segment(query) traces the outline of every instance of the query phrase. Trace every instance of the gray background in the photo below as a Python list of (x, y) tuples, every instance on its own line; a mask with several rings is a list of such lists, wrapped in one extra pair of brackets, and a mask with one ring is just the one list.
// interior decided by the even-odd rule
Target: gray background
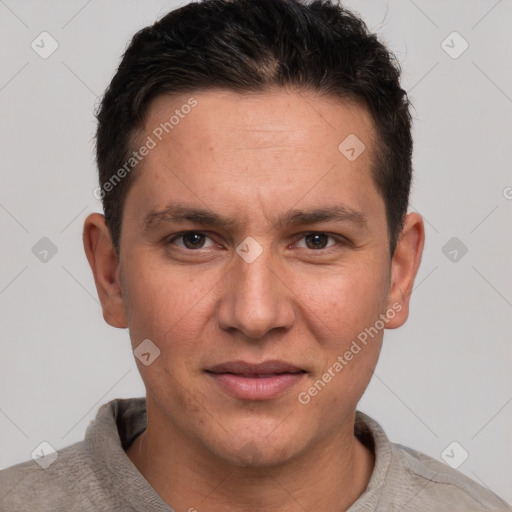
[[(347, 2), (392, 49), (404, 67), (403, 82), (415, 107), (415, 179), (411, 207), (426, 218), (426, 248), (413, 295), (411, 317), (402, 329), (386, 332), (384, 347), (376, 373), (359, 407), (382, 423), (391, 440), (413, 447), (441, 460), (444, 449), (454, 441), (461, 445), (447, 451), (456, 462), (466, 449), (470, 456), (458, 469), (512, 502), (512, 346), (511, 342), (512, 150), (512, 56), (511, 1), (442, 1)], [(0, 174), (0, 231), (2, 235), (0, 262), (1, 381), (0, 394), (0, 469), (27, 459), (42, 440), (58, 449), (81, 439), (98, 406), (116, 397), (143, 396), (144, 387), (136, 369), (127, 333), (104, 324), (91, 273), (82, 248), (81, 231), (85, 215), (102, 208), (91, 192), (97, 184), (93, 157), (94, 107), (113, 74), (130, 36), (179, 4), (171, 1), (26, 1), (0, 0)], [(58, 42), (58, 50), (43, 60), (30, 45), (45, 30)], [(45, 236), (58, 248), (44, 263), (31, 250)], [(468, 50), (454, 58), (465, 45), (454, 30), (469, 44)]]

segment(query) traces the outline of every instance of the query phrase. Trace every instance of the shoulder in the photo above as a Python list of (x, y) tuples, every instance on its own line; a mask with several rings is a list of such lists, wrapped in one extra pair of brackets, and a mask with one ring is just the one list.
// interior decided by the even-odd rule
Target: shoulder
[(365, 510), (412, 512), (444, 512), (448, 510), (460, 512), (512, 512), (512, 508), (490, 490), (444, 463), (414, 449), (398, 444), (390, 442), (381, 425), (374, 419), (360, 411), (356, 411), (355, 433), (359, 440), (375, 452), (375, 466), (367, 489), (350, 510), (352, 512), (361, 512)]
[(58, 451), (56, 460), (49, 458), (40, 465), (35, 460), (29, 460), (0, 471), (0, 510), (8, 510), (13, 512), (35, 510), (42, 512), (47, 511), (76, 510), (94, 504), (94, 496), (98, 490), (96, 483), (96, 479), (83, 446), (83, 441)]
[(398, 470), (396, 475), (401, 484), (405, 485), (414, 490), (409, 499), (407, 510), (463, 510), (467, 512), (485, 511), (490, 512), (512, 512), (512, 508), (490, 490), (449, 466), (423, 453), (399, 444), (392, 444), (392, 463), (390, 469), (391, 473), (394, 468)]
[[(0, 511), (19, 512), (25, 511), (52, 512), (111, 510), (129, 510), (133, 501), (144, 507), (149, 502), (157, 503), (158, 497), (126, 456), (124, 449), (146, 426), (145, 398), (134, 398), (132, 399), (115, 399), (103, 405), (99, 408), (95, 418), (87, 428), (84, 440), (37, 459), (24, 462), (10, 467), (0, 472)], [(161, 510), (168, 510), (161, 504)]]

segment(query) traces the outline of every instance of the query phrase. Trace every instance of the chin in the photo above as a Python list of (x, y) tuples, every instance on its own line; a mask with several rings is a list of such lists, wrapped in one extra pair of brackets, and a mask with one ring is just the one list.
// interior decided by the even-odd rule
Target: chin
[(262, 435), (247, 435), (242, 438), (234, 439), (230, 437), (223, 439), (223, 442), (214, 449), (215, 455), (223, 459), (230, 465), (241, 468), (254, 469), (260, 468), (260, 469), (280, 466), (297, 457), (304, 449), (305, 440), (301, 440), (297, 435), (280, 433), (282, 435), (274, 436), (269, 440), (268, 434)]

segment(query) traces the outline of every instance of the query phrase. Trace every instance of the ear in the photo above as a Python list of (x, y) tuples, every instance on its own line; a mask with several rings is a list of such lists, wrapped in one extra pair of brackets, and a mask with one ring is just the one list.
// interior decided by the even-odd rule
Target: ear
[(392, 310), (396, 312), (395, 316), (386, 323), (386, 328), (398, 328), (406, 322), (409, 312), (409, 302), (413, 287), (414, 282), (421, 260), (425, 240), (424, 224), (421, 216), (416, 213), (409, 213), (406, 217), (403, 229), (400, 236), (392, 259), (391, 268), (391, 275), (390, 292), (388, 298), (388, 310)]
[(97, 291), (102, 307), (104, 320), (113, 327), (126, 328), (127, 323), (120, 282), (120, 268), (117, 254), (112, 243), (110, 231), (106, 224), (104, 215), (93, 213), (85, 219), (83, 233), (83, 241), (85, 252), (93, 273)]

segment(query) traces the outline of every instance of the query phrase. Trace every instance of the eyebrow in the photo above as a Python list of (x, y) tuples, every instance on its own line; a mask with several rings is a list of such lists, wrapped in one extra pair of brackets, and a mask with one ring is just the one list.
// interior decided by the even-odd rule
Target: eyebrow
[(287, 225), (292, 226), (313, 224), (323, 222), (333, 221), (337, 222), (352, 223), (362, 227), (366, 226), (367, 222), (366, 216), (362, 213), (350, 207), (343, 205), (335, 205), (333, 206), (308, 210), (291, 210), (277, 220), (275, 225), (277, 229)]
[(153, 229), (164, 223), (180, 222), (187, 221), (198, 224), (215, 227), (234, 228), (238, 222), (227, 218), (210, 210), (186, 206), (178, 204), (172, 204), (161, 210), (153, 210), (148, 213), (143, 220), (142, 227), (144, 231)]
[[(164, 223), (177, 223), (185, 221), (205, 226), (229, 229), (233, 229), (238, 226), (239, 221), (221, 215), (210, 210), (177, 204), (172, 204), (161, 210), (152, 210), (145, 217), (142, 223), (143, 232), (152, 230)], [(336, 222), (351, 223), (364, 228), (367, 224), (367, 218), (363, 213), (345, 205), (335, 205), (327, 207), (307, 210), (294, 209), (287, 212), (275, 221), (274, 227), (278, 229), (288, 226), (296, 226), (313, 224), (321, 222)]]

